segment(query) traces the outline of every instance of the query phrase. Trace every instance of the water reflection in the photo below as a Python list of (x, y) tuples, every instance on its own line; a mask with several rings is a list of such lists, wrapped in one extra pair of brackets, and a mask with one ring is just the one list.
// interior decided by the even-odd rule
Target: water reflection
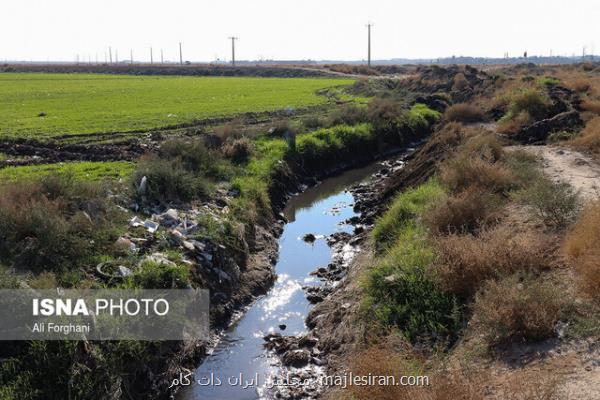
[[(278, 360), (263, 349), (263, 337), (267, 332), (280, 331), (280, 325), (285, 325), (284, 335), (294, 335), (307, 331), (304, 320), (311, 307), (302, 288), (308, 282), (318, 283), (308, 274), (318, 267), (327, 265), (331, 260), (331, 252), (323, 237), (341, 230), (349, 231), (350, 227), (339, 223), (357, 214), (352, 210), (353, 198), (345, 189), (365, 178), (378, 169), (378, 164), (355, 170), (325, 181), (290, 200), (284, 212), (289, 221), (279, 241), (280, 249), (279, 260), (276, 266), (278, 280), (267, 295), (257, 300), (239, 320), (227, 330), (212, 354), (198, 368), (195, 373), (196, 380), (209, 381), (208, 377), (220, 376), (222, 382), (226, 382), (228, 377), (237, 377), (241, 374), (248, 377), (259, 376), (263, 383), (278, 369)], [(193, 384), (185, 388), (177, 398), (181, 400), (252, 400), (269, 397), (269, 391), (261, 387), (224, 384), (218, 386)], [(299, 238), (310, 232), (320, 238), (310, 245)]]

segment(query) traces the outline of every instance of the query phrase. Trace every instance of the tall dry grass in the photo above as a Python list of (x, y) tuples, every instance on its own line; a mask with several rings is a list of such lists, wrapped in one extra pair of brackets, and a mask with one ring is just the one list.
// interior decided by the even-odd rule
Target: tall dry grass
[(484, 114), (480, 108), (474, 105), (466, 103), (461, 103), (450, 106), (445, 112), (444, 117), (446, 121), (460, 122), (469, 123), (482, 121), (484, 118)]
[(513, 226), (503, 224), (484, 231), (478, 236), (470, 234), (454, 234), (436, 239), (437, 259), (430, 271), (438, 285), (443, 289), (463, 298), (469, 298), (475, 294), (485, 281), (497, 279), (518, 272), (536, 272), (549, 268), (549, 260), (546, 252), (549, 246), (549, 241), (547, 237), (533, 230), (527, 230), (516, 232)]
[(576, 223), (566, 237), (564, 248), (564, 252), (575, 268), (577, 275), (577, 280), (582, 291), (590, 297), (600, 300), (600, 201), (596, 201), (586, 207)]
[(514, 275), (498, 281), (494, 280), (488, 281), (481, 291), (477, 293), (473, 307), (473, 317), (471, 321), (471, 326), (482, 334), (490, 346), (503, 345), (523, 341), (538, 341), (556, 336), (556, 327), (564, 308), (565, 302), (559, 290), (553, 283), (539, 279), (526, 278), (522, 279)]
[(587, 122), (587, 123), (581, 134), (570, 141), (570, 144), (575, 147), (595, 152), (600, 152), (600, 117), (596, 117)]
[(437, 234), (468, 233), (475, 233), (480, 227), (495, 223), (500, 217), (499, 207), (501, 202), (497, 195), (482, 190), (475, 187), (471, 187), (459, 193), (450, 195), (442, 201), (437, 202), (430, 208), (426, 212), (423, 217), (423, 221), (432, 233)]
[(415, 374), (429, 376), (429, 385), (423, 386), (352, 386), (345, 389), (338, 388), (326, 393), (326, 400), (469, 400), (481, 400), (485, 399), (504, 400), (566, 400), (559, 387), (564, 379), (538, 370), (522, 370), (506, 372), (498, 376), (494, 376), (487, 370), (480, 368), (443, 368), (433, 371), (420, 370), (418, 367), (421, 363), (393, 349), (382, 347), (373, 347), (352, 356), (350, 370), (355, 376), (374, 375), (394, 376)]

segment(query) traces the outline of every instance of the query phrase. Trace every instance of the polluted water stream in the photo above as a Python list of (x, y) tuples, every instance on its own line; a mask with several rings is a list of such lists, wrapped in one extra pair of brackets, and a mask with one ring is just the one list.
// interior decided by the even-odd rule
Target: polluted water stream
[[(257, 299), (233, 325), (224, 332), (219, 342), (190, 378), (191, 383), (180, 391), (177, 400), (249, 400), (274, 398), (273, 377), (280, 375), (283, 368), (277, 356), (264, 348), (264, 335), (276, 332), (286, 335), (297, 335), (307, 331), (305, 319), (312, 306), (307, 299), (303, 287), (319, 285), (321, 281), (309, 273), (331, 262), (332, 252), (325, 239), (329, 235), (339, 232), (351, 232), (353, 227), (344, 222), (357, 214), (353, 210), (354, 196), (346, 189), (368, 178), (382, 166), (378, 162), (365, 167), (348, 171), (338, 176), (328, 179), (290, 199), (284, 212), (288, 221), (279, 240), (279, 257), (275, 267), (278, 277), (274, 285), (266, 295)], [(308, 233), (314, 234), (317, 238), (312, 244), (301, 239)]]

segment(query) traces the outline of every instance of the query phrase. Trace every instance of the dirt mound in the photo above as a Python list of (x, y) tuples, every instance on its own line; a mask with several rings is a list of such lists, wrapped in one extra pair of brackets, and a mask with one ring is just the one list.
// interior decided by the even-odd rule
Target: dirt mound
[(89, 144), (75, 144), (43, 143), (26, 139), (20, 139), (13, 141), (6, 141), (0, 142), (0, 152), (10, 156), (14, 156), (16, 160), (7, 159), (1, 162), (0, 166), (63, 162), (64, 161), (112, 161), (133, 160), (145, 153), (149, 149), (135, 141), (128, 141), (117, 144), (105, 144), (101, 145)]
[(483, 91), (493, 83), (493, 78), (485, 72), (469, 66), (457, 66), (441, 67), (434, 65), (430, 66), (417, 68), (417, 75), (404, 81), (404, 87), (409, 91), (429, 94), (442, 93), (448, 93), (452, 99), (454, 103), (465, 102), (474, 96), (474, 95)]

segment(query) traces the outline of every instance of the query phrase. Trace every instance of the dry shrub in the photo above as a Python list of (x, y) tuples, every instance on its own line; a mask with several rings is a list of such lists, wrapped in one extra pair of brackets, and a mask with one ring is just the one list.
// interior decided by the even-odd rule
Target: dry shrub
[(535, 272), (548, 268), (548, 260), (546, 252), (549, 243), (547, 237), (540, 233), (532, 230), (516, 232), (512, 226), (500, 225), (484, 231), (479, 236), (454, 234), (437, 239), (436, 247), (438, 258), (430, 271), (439, 285), (445, 290), (464, 298), (471, 297), (486, 280), (494, 279), (511, 274), (518, 271), (530, 271)]
[(527, 205), (533, 216), (545, 224), (552, 227), (559, 228), (565, 227), (575, 219), (581, 208), (581, 202), (579, 194), (571, 185), (565, 182), (554, 182), (544, 176), (539, 176), (519, 191), (514, 194), (515, 199)]
[(372, 347), (353, 356), (350, 370), (355, 376), (380, 375), (387, 376), (414, 375), (429, 376), (429, 385), (417, 386), (349, 386), (345, 389), (337, 388), (324, 394), (327, 400), (364, 400), (368, 399), (389, 400), (481, 400), (489, 398), (511, 400), (560, 400), (564, 398), (560, 393), (560, 385), (564, 379), (536, 370), (524, 370), (506, 373), (496, 378), (483, 368), (449, 368), (432, 371), (417, 372), (415, 367), (420, 362), (406, 356), (406, 351), (379, 347)]
[(589, 80), (587, 79), (580, 78), (578, 79), (573, 79), (566, 81), (566, 85), (568, 88), (580, 93), (583, 93), (588, 92), (591, 86)]
[(499, 163), (489, 162), (485, 160), (461, 155), (450, 160), (444, 163), (440, 166), (440, 175), (442, 182), (446, 184), (452, 191), (457, 192), (463, 191), (467, 188), (473, 186), (478, 189), (485, 190), (495, 193), (505, 192), (511, 188), (514, 179), (509, 169)]
[(97, 185), (79, 183), (65, 177), (43, 177), (38, 181), (17, 183), (0, 187), (0, 257), (17, 267), (34, 271), (49, 270), (59, 271), (77, 265), (87, 258), (95, 245), (105, 244), (102, 237), (96, 237), (96, 233), (106, 228), (112, 214), (101, 187)]
[(480, 227), (496, 221), (499, 216), (498, 210), (500, 203), (500, 199), (495, 195), (477, 188), (469, 188), (461, 192), (447, 197), (444, 201), (436, 202), (434, 206), (427, 211), (423, 218), (425, 223), (432, 233), (439, 234), (462, 233), (473, 233)]
[(592, 151), (596, 152), (600, 152), (600, 117), (596, 117), (589, 121), (588, 122), (580, 135), (576, 137), (570, 142), (573, 146)]
[(591, 112), (596, 114), (600, 114), (600, 100), (595, 100), (587, 99), (583, 101), (582, 102), (581, 107), (583, 110)]
[(565, 378), (556, 373), (552, 374), (545, 371), (534, 370), (523, 370), (511, 373), (502, 380), (501, 385), (496, 397), (507, 400), (566, 400), (569, 398), (561, 391), (561, 384), (564, 382)]
[(503, 120), (498, 123), (497, 128), (498, 133), (506, 135), (510, 135), (518, 133), (522, 128), (532, 123), (532, 119), (530, 115), (526, 112), (522, 112), (518, 114), (518, 115), (511, 119)]
[(484, 115), (482, 111), (479, 107), (469, 104), (465, 103), (461, 103), (453, 105), (446, 110), (444, 116), (447, 121), (464, 122), (466, 123), (483, 121)]
[(484, 400), (485, 379), (483, 374), (467, 373), (460, 371), (445, 371), (429, 374), (418, 371), (415, 361), (387, 349), (377, 347), (373, 347), (353, 356), (350, 371), (356, 376), (368, 376), (369, 374), (379, 376), (393, 376), (397, 379), (401, 376), (428, 376), (430, 385), (408, 386), (377, 385), (359, 386), (352, 385), (336, 391), (329, 395), (330, 399), (361, 400), (366, 399), (389, 400)]
[(221, 150), (224, 156), (229, 159), (236, 163), (242, 163), (247, 162), (251, 154), (253, 149), (253, 145), (251, 140), (247, 138), (239, 138), (241, 139), (228, 140), (222, 145)]
[(503, 159), (505, 154), (503, 147), (498, 138), (492, 134), (480, 134), (477, 135), (470, 138), (469, 139), (461, 150), (461, 153), (468, 156), (481, 158), (483, 160), (491, 162), (495, 162)]
[(538, 341), (554, 337), (556, 327), (565, 304), (558, 288), (550, 282), (528, 278), (523, 279), (514, 275), (499, 281), (488, 281), (481, 291), (477, 294), (473, 308), (472, 326), (482, 334), (490, 345), (494, 346), (508, 344), (517, 341)]
[(469, 83), (464, 74), (463, 73), (459, 73), (454, 76), (452, 90), (459, 91), (461, 91), (469, 87)]
[(584, 293), (595, 299), (600, 299), (600, 250), (598, 245), (600, 242), (600, 200), (588, 205), (581, 215), (578, 221), (567, 235), (564, 247), (564, 250), (567, 256), (576, 267), (577, 274), (579, 285)]
[(214, 129), (214, 135), (223, 143), (231, 138), (239, 138), (241, 135), (241, 130), (242, 122), (239, 120), (234, 120), (226, 124), (218, 126)]

